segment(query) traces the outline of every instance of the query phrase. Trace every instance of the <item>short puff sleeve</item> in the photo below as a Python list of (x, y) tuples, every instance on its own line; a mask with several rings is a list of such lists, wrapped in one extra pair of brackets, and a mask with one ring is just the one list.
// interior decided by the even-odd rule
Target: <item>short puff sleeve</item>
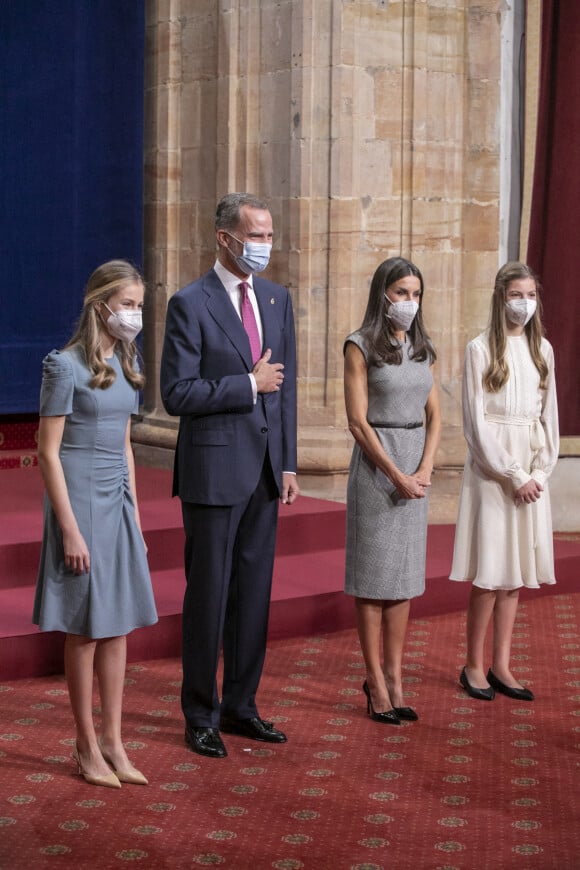
[(71, 414), (73, 409), (74, 380), (72, 366), (68, 354), (53, 349), (43, 360), (43, 367), (42, 382), (40, 394), (40, 416), (65, 416)]

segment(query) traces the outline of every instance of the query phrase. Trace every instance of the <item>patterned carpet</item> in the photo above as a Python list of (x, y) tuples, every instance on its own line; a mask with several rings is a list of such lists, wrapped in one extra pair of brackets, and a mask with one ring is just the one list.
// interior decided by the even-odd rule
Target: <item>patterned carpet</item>
[(365, 715), (362, 691), (363, 665), (354, 631), (277, 641), (270, 645), (260, 694), (261, 712), (289, 734), (288, 745), (270, 747), (225, 734), (229, 757), (220, 761), (201, 758), (185, 749), (179, 703), (180, 672), (176, 659), (129, 666), (126, 693), (125, 737), (133, 760), (150, 778), (149, 788), (124, 785), (120, 792), (91, 786), (77, 776), (71, 758), (71, 719), (62, 676), (7, 682), (0, 685), (0, 868), (127, 868), (211, 867), (287, 870), (405, 870), (409, 868), (505, 870), (573, 870), (580, 866), (580, 828), (578, 786), (580, 755), (580, 595), (540, 596), (523, 595), (515, 637), (515, 671), (536, 692), (537, 702), (526, 704), (498, 696), (493, 703), (471, 701), (456, 682), (464, 655), (464, 616), (458, 613), (411, 621), (405, 667), (408, 701), (420, 712), (420, 721), (396, 727), (372, 723)]

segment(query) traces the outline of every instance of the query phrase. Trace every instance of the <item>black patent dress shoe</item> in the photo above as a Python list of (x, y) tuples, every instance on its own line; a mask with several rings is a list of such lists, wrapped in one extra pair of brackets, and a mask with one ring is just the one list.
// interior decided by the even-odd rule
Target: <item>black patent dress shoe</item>
[(187, 744), (194, 752), (207, 757), (218, 758), (222, 758), (227, 756), (227, 752), (218, 730), (214, 728), (192, 726), (186, 723), (185, 734), (185, 740)]
[(417, 721), (419, 717), (415, 710), (410, 707), (407, 706), (403, 707), (394, 707), (393, 709), (396, 714), (400, 720), (413, 721)]
[(465, 667), (461, 670), (460, 678), (460, 682), (462, 686), (472, 698), (480, 700), (492, 701), (495, 696), (494, 688), (491, 686), (485, 689), (473, 687), (469, 682), (467, 677)]
[(374, 721), (384, 724), (401, 725), (401, 720), (395, 709), (379, 712), (375, 711), (372, 701), (369, 687), (366, 679), (362, 687), (364, 693), (367, 699), (367, 713), (373, 721)]
[(534, 695), (531, 690), (526, 688), (512, 687), (506, 685), (496, 677), (490, 668), (487, 674), (487, 679), (491, 686), (498, 692), (516, 700), (530, 701), (534, 701)]
[(240, 719), (227, 717), (223, 717), (220, 722), (220, 728), (223, 732), (243, 736), (250, 739), (262, 742), (277, 743), (285, 743), (287, 739), (286, 735), (282, 732), (274, 728), (273, 723), (265, 721), (258, 717), (246, 719)]

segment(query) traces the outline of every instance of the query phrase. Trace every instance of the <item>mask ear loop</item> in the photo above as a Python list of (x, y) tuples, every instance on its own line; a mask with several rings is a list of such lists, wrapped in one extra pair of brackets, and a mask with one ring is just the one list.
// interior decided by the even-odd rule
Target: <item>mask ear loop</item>
[[(237, 263), (237, 257), (240, 256), (235, 254), (232, 250), (229, 244), (225, 243), (224, 242), (223, 246), (226, 250), (228, 254), (232, 259), (233, 261)], [(244, 243), (227, 230), (222, 230), (228, 237), (233, 239), (239, 243), (242, 247), (242, 255), (244, 250)]]
[(104, 305), (109, 311), (112, 314), (106, 302), (102, 301), (98, 301), (94, 307), (96, 311), (97, 315), (101, 322), (105, 328), (108, 319), (105, 318), (102, 312), (102, 306)]

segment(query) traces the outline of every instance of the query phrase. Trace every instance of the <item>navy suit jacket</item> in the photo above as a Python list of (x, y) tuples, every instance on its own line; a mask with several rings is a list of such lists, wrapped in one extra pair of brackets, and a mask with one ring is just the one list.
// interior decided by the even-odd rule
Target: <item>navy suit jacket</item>
[(233, 505), (247, 500), (257, 486), (267, 451), (277, 485), (281, 489), (283, 471), (296, 471), (296, 357), (294, 323), (290, 296), (286, 288), (255, 276), (252, 280), (263, 326), (263, 347), (272, 349), (271, 363), (280, 362), (284, 365), (284, 380), (279, 391), (258, 395), (254, 405), (249, 374), (253, 368), (249, 340), (240, 318), (214, 269), (180, 290), (169, 301), (161, 366), (161, 393), (164, 406), (168, 414), (181, 416), (175, 457), (173, 494), (188, 502), (212, 505)]

